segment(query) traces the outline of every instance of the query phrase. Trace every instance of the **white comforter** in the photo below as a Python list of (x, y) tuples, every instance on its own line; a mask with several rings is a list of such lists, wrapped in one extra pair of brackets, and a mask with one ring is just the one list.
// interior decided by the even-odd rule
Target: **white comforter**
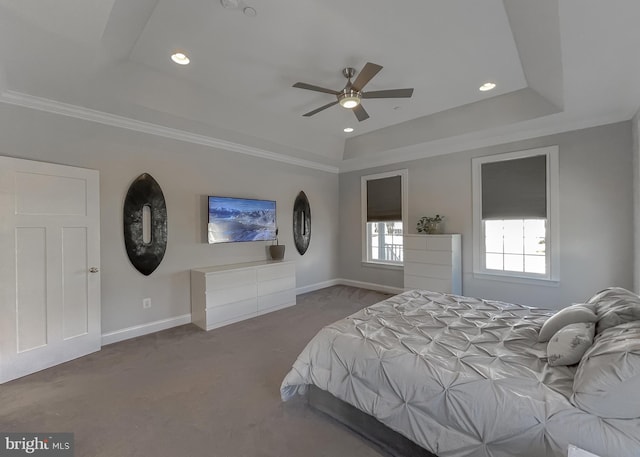
[(545, 311), (505, 303), (423, 291), (409, 291), (366, 308), (321, 330), (307, 345), (282, 383), (281, 394), (285, 401), (311, 383), (365, 412), (440, 457), (483, 456), (566, 456), (568, 444), (573, 444), (605, 457), (640, 457), (640, 420), (602, 419), (574, 407), (569, 401), (575, 367), (549, 367), (546, 362), (546, 344), (537, 342), (538, 330), (549, 314)]

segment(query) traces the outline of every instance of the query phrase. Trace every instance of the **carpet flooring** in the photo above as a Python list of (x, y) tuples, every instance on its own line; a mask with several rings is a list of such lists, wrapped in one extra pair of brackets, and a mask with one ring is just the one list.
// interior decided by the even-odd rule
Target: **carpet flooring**
[(207, 332), (190, 324), (103, 347), (101, 351), (5, 384), (0, 386), (0, 432), (74, 432), (76, 457), (152, 456), (157, 457), (317, 457), (323, 456), (380, 457), (381, 451), (333, 420), (312, 409), (300, 397), (283, 404), (278, 393), (282, 380), (305, 345), (321, 327), (386, 298), (388, 294), (344, 286), (335, 286), (298, 296), (297, 306)]

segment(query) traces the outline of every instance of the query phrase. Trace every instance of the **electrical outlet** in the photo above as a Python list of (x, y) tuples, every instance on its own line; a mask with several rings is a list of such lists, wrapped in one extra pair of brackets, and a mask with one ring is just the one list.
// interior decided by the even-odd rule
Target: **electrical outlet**
[(142, 300), (142, 304), (144, 310), (145, 309), (151, 308), (151, 298), (145, 298)]

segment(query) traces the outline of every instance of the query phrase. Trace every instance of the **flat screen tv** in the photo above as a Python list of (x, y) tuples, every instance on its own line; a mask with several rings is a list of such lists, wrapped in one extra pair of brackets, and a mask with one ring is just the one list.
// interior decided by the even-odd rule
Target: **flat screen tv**
[(218, 243), (256, 241), (267, 241), (276, 239), (276, 201), (228, 197), (208, 196), (208, 240), (209, 244)]

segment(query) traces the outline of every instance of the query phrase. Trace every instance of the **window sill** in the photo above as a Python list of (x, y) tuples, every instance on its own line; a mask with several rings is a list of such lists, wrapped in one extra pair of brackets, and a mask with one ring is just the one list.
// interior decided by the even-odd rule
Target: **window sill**
[(535, 278), (510, 275), (493, 274), (484, 272), (483, 273), (473, 272), (474, 279), (497, 281), (511, 283), (550, 287), (559, 287), (560, 281), (556, 279)]
[(400, 264), (395, 264), (379, 262), (363, 261), (362, 260), (361, 264), (363, 267), (374, 268), (378, 268), (392, 270), (404, 270), (404, 265)]

